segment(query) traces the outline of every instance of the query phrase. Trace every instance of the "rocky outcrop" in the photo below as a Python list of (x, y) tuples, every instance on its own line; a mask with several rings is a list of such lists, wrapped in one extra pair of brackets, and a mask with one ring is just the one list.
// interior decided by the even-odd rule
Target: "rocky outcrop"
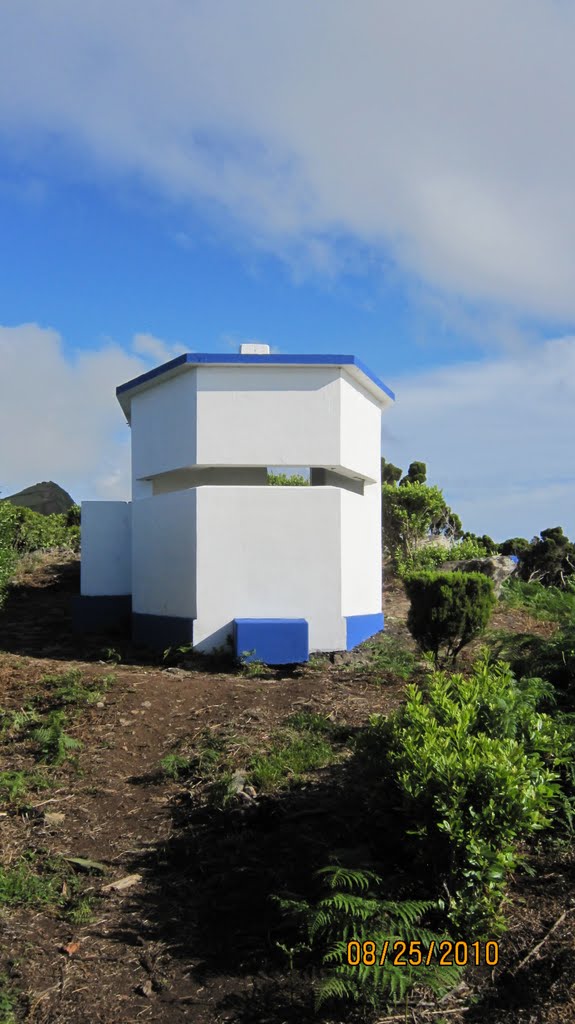
[(0, 499), (3, 501), (7, 501), (16, 506), (28, 508), (43, 515), (49, 515), (55, 513), (65, 513), (74, 503), (72, 498), (63, 488), (51, 481), (44, 481), (31, 486), (9, 496)]
[(499, 555), (480, 558), (446, 562), (440, 567), (440, 571), (482, 572), (493, 580), (495, 593), (499, 596), (503, 582), (515, 572), (517, 568), (516, 562), (511, 557)]

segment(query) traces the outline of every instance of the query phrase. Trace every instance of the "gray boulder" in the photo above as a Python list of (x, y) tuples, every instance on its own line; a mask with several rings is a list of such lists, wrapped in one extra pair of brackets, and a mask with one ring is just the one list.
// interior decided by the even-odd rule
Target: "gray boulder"
[(486, 557), (457, 561), (450, 561), (443, 564), (439, 571), (481, 572), (493, 580), (495, 594), (499, 597), (503, 582), (517, 571), (517, 565), (511, 557), (502, 555), (495, 555)]

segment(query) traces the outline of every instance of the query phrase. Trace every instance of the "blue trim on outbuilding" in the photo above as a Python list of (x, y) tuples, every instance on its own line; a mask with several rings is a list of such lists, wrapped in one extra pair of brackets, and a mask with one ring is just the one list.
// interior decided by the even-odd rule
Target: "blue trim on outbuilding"
[(376, 613), (363, 615), (346, 616), (346, 649), (349, 651), (359, 644), (384, 628), (384, 618), (383, 613)]
[(247, 652), (251, 653), (243, 659), (247, 663), (257, 660), (269, 665), (296, 664), (309, 660), (309, 632), (307, 619), (235, 619), (233, 625), (235, 657), (240, 657)]
[(161, 375), (184, 365), (282, 365), (355, 367), (376, 385), (378, 389), (395, 401), (395, 395), (369, 368), (354, 355), (332, 355), (318, 354), (314, 355), (252, 354), (184, 353), (174, 359), (139, 376), (117, 387), (116, 392), (117, 397)]

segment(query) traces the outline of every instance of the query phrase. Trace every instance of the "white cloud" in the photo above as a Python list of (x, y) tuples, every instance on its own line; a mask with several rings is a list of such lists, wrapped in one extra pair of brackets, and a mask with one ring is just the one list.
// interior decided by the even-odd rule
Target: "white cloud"
[(159, 363), (166, 362), (183, 353), (189, 351), (189, 347), (181, 344), (182, 343), (169, 344), (149, 333), (136, 333), (133, 338), (132, 347), (135, 352), (145, 357), (151, 357)]
[(130, 434), (115, 396), (116, 386), (138, 375), (157, 363), (173, 356), (172, 347), (149, 335), (136, 335), (133, 344), (137, 354), (127, 352), (111, 341), (94, 350), (77, 350), (72, 358), (65, 356), (60, 334), (32, 323), (16, 327), (0, 327), (0, 436), (3, 440), (0, 462), (0, 491), (5, 495), (42, 480), (52, 479), (69, 491), (76, 500), (91, 498), (129, 499)]
[(515, 534), (530, 537), (549, 526), (560, 525), (575, 538), (575, 468), (572, 443), (575, 436), (575, 336), (548, 341), (539, 351), (444, 368), (390, 382), (397, 395), (396, 405), (383, 417), (383, 452), (389, 460), (407, 468), (408, 463), (416, 458), (427, 462), (429, 481), (441, 485), (450, 504), (462, 517), (465, 528), (501, 539)]
[(346, 264), (345, 238), (367, 247), (369, 260), (385, 252), (435, 287), (549, 316), (571, 318), (575, 313), (575, 85), (575, 7), (552, 0), (508, 0), (504, 3), (450, 0), (414, 5), (365, 0), (357, 6), (344, 0), (292, 0), (288, 3), (163, 0), (79, 3), (74, 0), (22, 0), (2, 8), (0, 31), (0, 129), (17, 152), (54, 160), (54, 139), (62, 145), (60, 173), (136, 175), (177, 200), (205, 199), (248, 229), (255, 244), (275, 247), (296, 267), (299, 257), (328, 276)]

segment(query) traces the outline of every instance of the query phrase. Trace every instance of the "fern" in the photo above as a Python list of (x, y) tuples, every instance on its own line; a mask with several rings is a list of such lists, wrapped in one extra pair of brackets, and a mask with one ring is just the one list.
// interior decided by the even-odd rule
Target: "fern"
[[(324, 868), (317, 873), (327, 892), (316, 904), (302, 900), (275, 898), (284, 913), (295, 919), (305, 929), (310, 946), (319, 954), (327, 975), (320, 981), (316, 991), (316, 1005), (318, 1010), (328, 999), (367, 1005), (376, 1009), (386, 1003), (395, 1003), (406, 998), (415, 985), (422, 986), (437, 995), (443, 994), (456, 984), (461, 974), (461, 968), (440, 966), (436, 963), (400, 966), (393, 963), (393, 942), (419, 942), (424, 949), (434, 942), (436, 946), (447, 937), (436, 934), (421, 924), (428, 913), (439, 908), (437, 901), (385, 900), (379, 894), (383, 884), (381, 878), (372, 871), (354, 870), (337, 865)], [(347, 961), (348, 942), (356, 941), (361, 944), (368, 940), (373, 941), (378, 951), (375, 964), (351, 966)], [(381, 965), (379, 960), (386, 943), (389, 954)]]
[(67, 758), (71, 751), (81, 749), (82, 743), (69, 735), (63, 730), (66, 723), (66, 715), (60, 711), (53, 711), (47, 718), (45, 723), (37, 728), (32, 734), (33, 738), (38, 744), (44, 760), (54, 764), (59, 764)]

